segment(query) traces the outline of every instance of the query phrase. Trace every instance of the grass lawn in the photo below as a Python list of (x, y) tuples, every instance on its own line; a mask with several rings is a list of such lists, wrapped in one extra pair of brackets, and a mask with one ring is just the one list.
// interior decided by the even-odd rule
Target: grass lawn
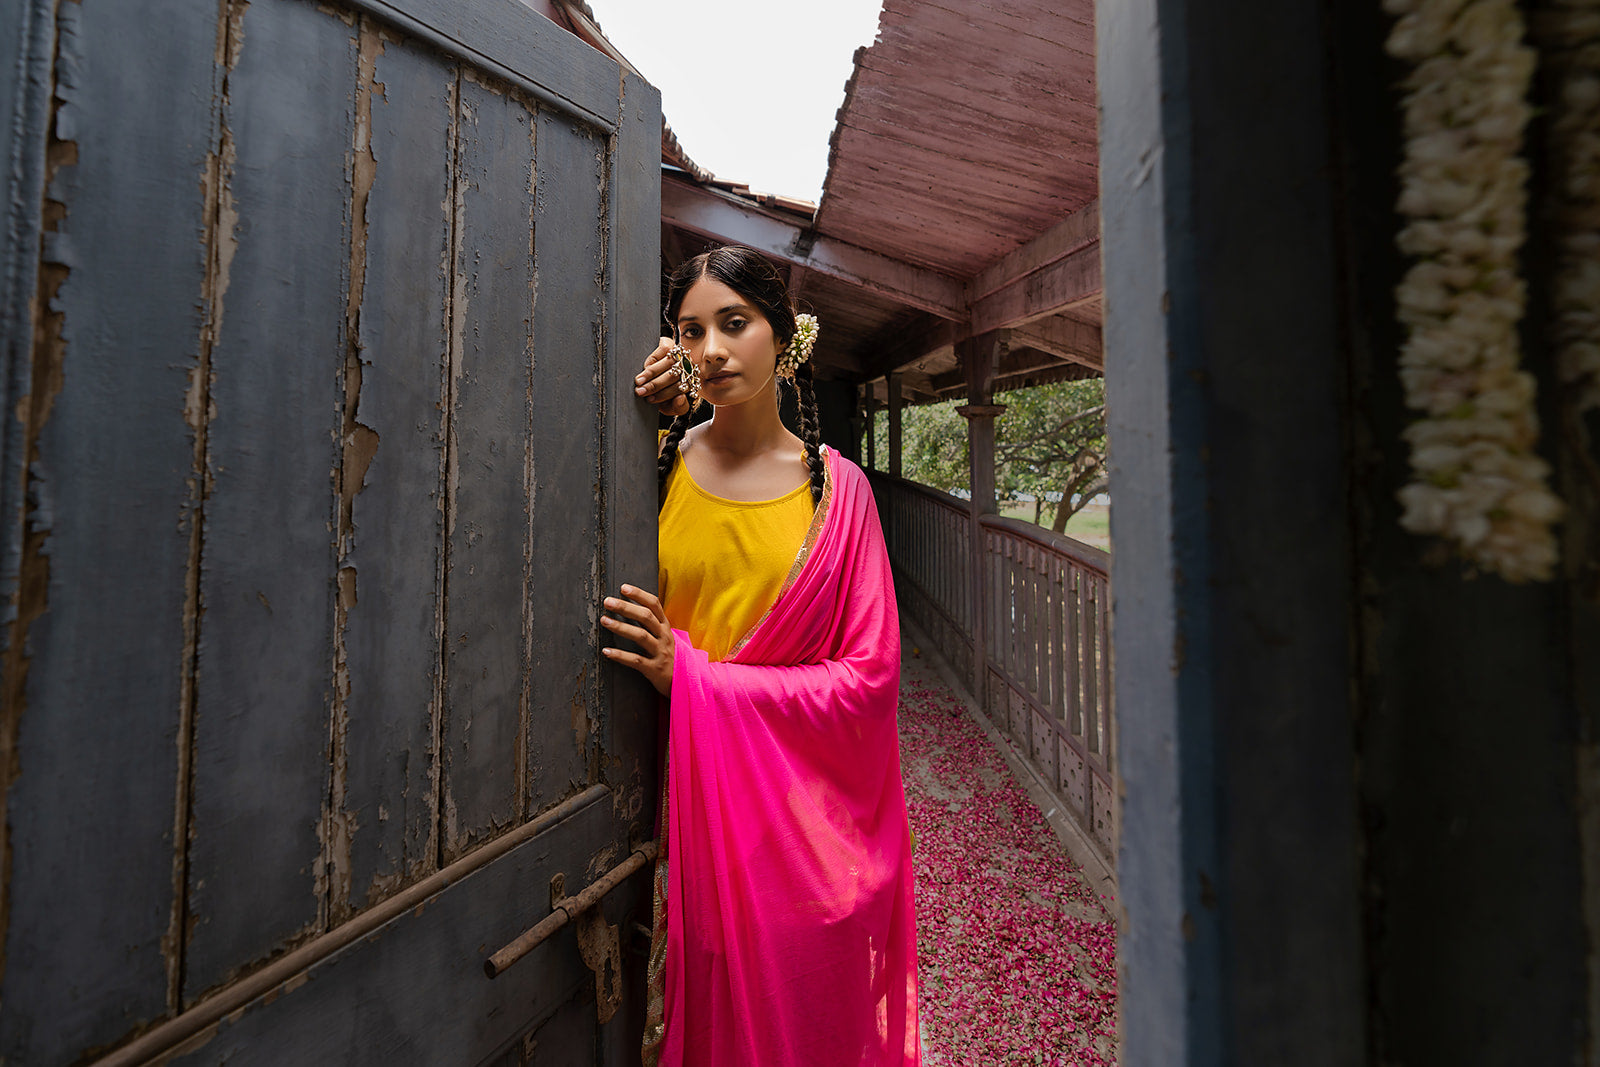
[[(1108, 506), (1091, 504), (1086, 506), (1070, 519), (1065, 532), (1070, 537), (1104, 550), (1110, 549)], [(1034, 521), (1034, 508), (1031, 504), (1002, 506), (1001, 513), (1007, 517), (1029, 522)], [(1047, 503), (1041, 515), (1041, 525), (1048, 529), (1053, 517), (1050, 507)]]

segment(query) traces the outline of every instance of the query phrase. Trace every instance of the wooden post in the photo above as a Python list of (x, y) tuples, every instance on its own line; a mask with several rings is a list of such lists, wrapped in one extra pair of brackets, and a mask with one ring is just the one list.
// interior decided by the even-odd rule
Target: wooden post
[(889, 471), (894, 478), (903, 478), (901, 441), (902, 425), (902, 403), (901, 374), (891, 373), (888, 377), (889, 445)]
[(865, 452), (867, 469), (877, 471), (877, 463), (875, 439), (875, 425), (876, 401), (873, 392), (873, 387), (870, 383), (864, 387), (863, 400), (866, 445)]
[(968, 382), (968, 403), (956, 411), (969, 421), (969, 501), (973, 619), (972, 694), (988, 712), (986, 685), (990, 611), (986, 553), (981, 517), (996, 512), (994, 454), (994, 418), (1005, 410), (1004, 406), (991, 404), (994, 373), (1004, 346), (1002, 336), (997, 330), (961, 342), (958, 349)]
[[(1401, 527), (1398, 500), (1410, 449), (1400, 370), (1405, 339), (1395, 293), (1409, 267), (1395, 243), (1401, 117), (1394, 89), (1369, 71), (1395, 26), (1378, 5), (1130, 0), (1096, 5), (1107, 408), (1111, 458), (1117, 766), (1120, 772), (1119, 979), (1123, 1067), (1214, 1067), (1222, 1064), (1593, 1063), (1595, 927), (1583, 918), (1599, 856), (1583, 853), (1577, 762), (1595, 727), (1594, 652), (1600, 603), (1583, 592), (1576, 558), (1552, 582), (1513, 584), (1466, 567)], [(1530, 203), (1529, 312), (1521, 343), (1545, 415), (1559, 410), (1562, 386), (1548, 345), (1552, 235), (1547, 215)], [(1540, 451), (1558, 456), (1574, 435), (1550, 418)], [(1568, 497), (1577, 522), (1592, 522), (1600, 503)], [(1557, 180), (1531, 151), (1535, 188)]]

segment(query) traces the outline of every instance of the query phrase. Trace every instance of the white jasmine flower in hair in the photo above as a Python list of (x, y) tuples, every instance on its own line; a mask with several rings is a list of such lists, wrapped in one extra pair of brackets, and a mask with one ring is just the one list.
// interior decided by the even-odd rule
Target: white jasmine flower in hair
[(819, 323), (814, 315), (803, 313), (796, 316), (794, 333), (784, 351), (780, 354), (778, 368), (780, 373), (787, 377), (793, 375), (801, 364), (809, 360), (819, 332)]

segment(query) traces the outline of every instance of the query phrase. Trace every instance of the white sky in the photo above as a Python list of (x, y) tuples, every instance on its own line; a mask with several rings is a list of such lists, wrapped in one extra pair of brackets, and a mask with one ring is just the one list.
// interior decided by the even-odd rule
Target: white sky
[(746, 183), (756, 190), (818, 200), (826, 171), (829, 139), (851, 70), (854, 49), (872, 42), (877, 30), (879, 0), (810, 0), (802, 5), (771, 0), (588, 0), (603, 32), (641, 73), (662, 91), (664, 113), (688, 156), (719, 177)]

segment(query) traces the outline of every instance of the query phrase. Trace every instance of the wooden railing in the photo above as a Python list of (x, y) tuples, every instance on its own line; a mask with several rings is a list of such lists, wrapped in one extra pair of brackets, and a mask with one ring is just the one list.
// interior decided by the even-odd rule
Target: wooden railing
[(994, 724), (1014, 742), (1109, 865), (1115, 849), (1116, 764), (1111, 692), (1109, 554), (1029, 523), (987, 515), (975, 527), (966, 502), (913, 482), (870, 474), (882, 516), (902, 610), (910, 614), (965, 681)]
[(964, 679), (972, 679), (974, 670), (971, 523), (966, 503), (949, 495), (912, 482), (873, 472), (870, 476), (882, 518), (902, 609), (908, 611)]

